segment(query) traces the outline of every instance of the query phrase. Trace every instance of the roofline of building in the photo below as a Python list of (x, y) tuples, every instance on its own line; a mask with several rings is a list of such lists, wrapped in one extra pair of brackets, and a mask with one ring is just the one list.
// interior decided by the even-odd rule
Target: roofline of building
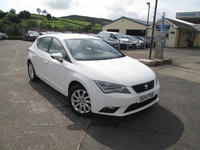
[[(177, 26), (168, 20), (167, 19), (169, 18), (165, 18), (165, 22), (166, 21), (174, 26), (174, 28), (178, 28), (178, 26)], [(156, 24), (160, 22), (161, 22), (162, 18), (158, 20), (154, 23)], [(153, 25), (152, 24), (148, 27), (151, 28), (152, 28)]]
[[(144, 26), (147, 26), (147, 22), (146, 24), (139, 22), (141, 20), (137, 19), (132, 18), (134, 19), (130, 18), (123, 16), (117, 19), (102, 26), (103, 27), (113, 23), (114, 22), (115, 22), (121, 19), (126, 19), (133, 22), (140, 24)], [(143, 21), (142, 19), (141, 21)], [(150, 21), (149, 23), (151, 23)], [(144, 20), (144, 22), (145, 22), (145, 21)]]
[[(187, 28), (182, 28), (172, 22), (173, 21), (179, 23), (180, 23), (186, 26), (190, 26), (192, 29), (193, 31), (200, 32), (200, 31), (192, 26), (193, 25), (186, 24), (182, 22), (175, 20), (167, 18), (165, 18), (165, 21), (171, 24), (171, 26), (172, 24), (174, 28), (185, 29)], [(162, 20), (163, 19), (160, 19), (156, 21), (155, 24), (156, 24)], [(151, 28), (152, 28), (152, 24), (151, 26), (148, 27)], [(187, 29), (190, 30), (191, 30), (191, 29)], [(171, 20), (171, 21), (170, 22), (170, 20)]]

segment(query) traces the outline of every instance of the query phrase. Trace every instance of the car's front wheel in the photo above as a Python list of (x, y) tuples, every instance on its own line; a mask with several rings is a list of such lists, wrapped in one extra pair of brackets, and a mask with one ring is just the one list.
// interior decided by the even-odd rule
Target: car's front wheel
[(32, 81), (36, 81), (38, 78), (35, 72), (34, 66), (33, 65), (31, 61), (29, 61), (28, 64), (28, 73), (29, 77), (31, 80)]
[(75, 112), (77, 115), (82, 116), (90, 116), (92, 114), (91, 109), (91, 101), (88, 93), (84, 87), (80, 85), (78, 85), (74, 86), (74, 87), (70, 89), (69, 95), (68, 99), (69, 97), (69, 103), (70, 107), (74, 113)]
[(138, 49), (137, 48), (136, 44), (133, 44), (132, 48), (134, 49)]

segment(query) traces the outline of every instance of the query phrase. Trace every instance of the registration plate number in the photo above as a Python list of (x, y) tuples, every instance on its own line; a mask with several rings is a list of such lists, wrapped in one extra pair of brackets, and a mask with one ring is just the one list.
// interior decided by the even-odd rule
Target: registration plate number
[(147, 100), (152, 98), (154, 96), (153, 92), (146, 94), (139, 97), (139, 103)]

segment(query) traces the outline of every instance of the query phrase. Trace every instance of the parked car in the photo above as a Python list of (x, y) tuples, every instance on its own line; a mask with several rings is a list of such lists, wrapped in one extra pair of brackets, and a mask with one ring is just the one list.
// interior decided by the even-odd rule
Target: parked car
[(118, 40), (112, 39), (106, 36), (96, 35), (94, 36), (100, 38), (101, 38), (101, 39), (116, 49), (119, 49), (119, 44), (120, 44)]
[(70, 107), (77, 115), (83, 116), (87, 116), (93, 113), (115, 116), (125, 116), (140, 111), (149, 107), (154, 104), (159, 100), (158, 97), (160, 86), (155, 74), (150, 68), (136, 60), (129, 57), (120, 52), (105, 42), (98, 38), (86, 35), (74, 34), (54, 34), (50, 35), (39, 36), (29, 49), (27, 58), (28, 73), (30, 80), (35, 81), (39, 78), (66, 96)]
[(141, 40), (133, 36), (127, 35), (127, 39), (128, 38), (134, 42), (133, 47), (133, 48), (138, 49), (140, 49), (144, 48), (144, 42)]
[(151, 41), (149, 37), (137, 36), (135, 37), (143, 41), (144, 42), (146, 47), (150, 47), (151, 43)]
[(45, 35), (49, 33), (46, 32), (40, 32), (39, 35)]
[(28, 41), (36, 41), (34, 40), (40, 36), (38, 32), (36, 31), (28, 31), (26, 35), (25, 36), (25, 40)]
[(0, 31), (0, 40), (7, 39), (8, 39), (8, 37), (5, 33), (1, 33)]
[(120, 48), (127, 49), (127, 47), (130, 48), (134, 47), (133, 46), (133, 41), (129, 39), (124, 35), (122, 33), (114, 32), (101, 31), (99, 34), (99, 35), (106, 36), (107, 36), (112, 39), (118, 40), (120, 43)]
[(4, 32), (3, 35), (3, 39), (8, 39), (8, 37)]

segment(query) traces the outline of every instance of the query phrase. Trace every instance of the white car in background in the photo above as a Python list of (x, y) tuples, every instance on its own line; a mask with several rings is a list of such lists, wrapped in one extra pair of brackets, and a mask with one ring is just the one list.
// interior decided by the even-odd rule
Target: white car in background
[(149, 107), (158, 101), (158, 97), (160, 86), (155, 74), (151, 69), (138, 61), (127, 56), (118, 51), (100, 39), (91, 36), (76, 34), (52, 34), (38, 37), (29, 49), (27, 62), (28, 70), (28, 74), (31, 80), (35, 81), (39, 78), (63, 94), (68, 97), (69, 103), (72, 110), (78, 115), (83, 116), (87, 116), (93, 113), (115, 116), (125, 116), (140, 111)]

